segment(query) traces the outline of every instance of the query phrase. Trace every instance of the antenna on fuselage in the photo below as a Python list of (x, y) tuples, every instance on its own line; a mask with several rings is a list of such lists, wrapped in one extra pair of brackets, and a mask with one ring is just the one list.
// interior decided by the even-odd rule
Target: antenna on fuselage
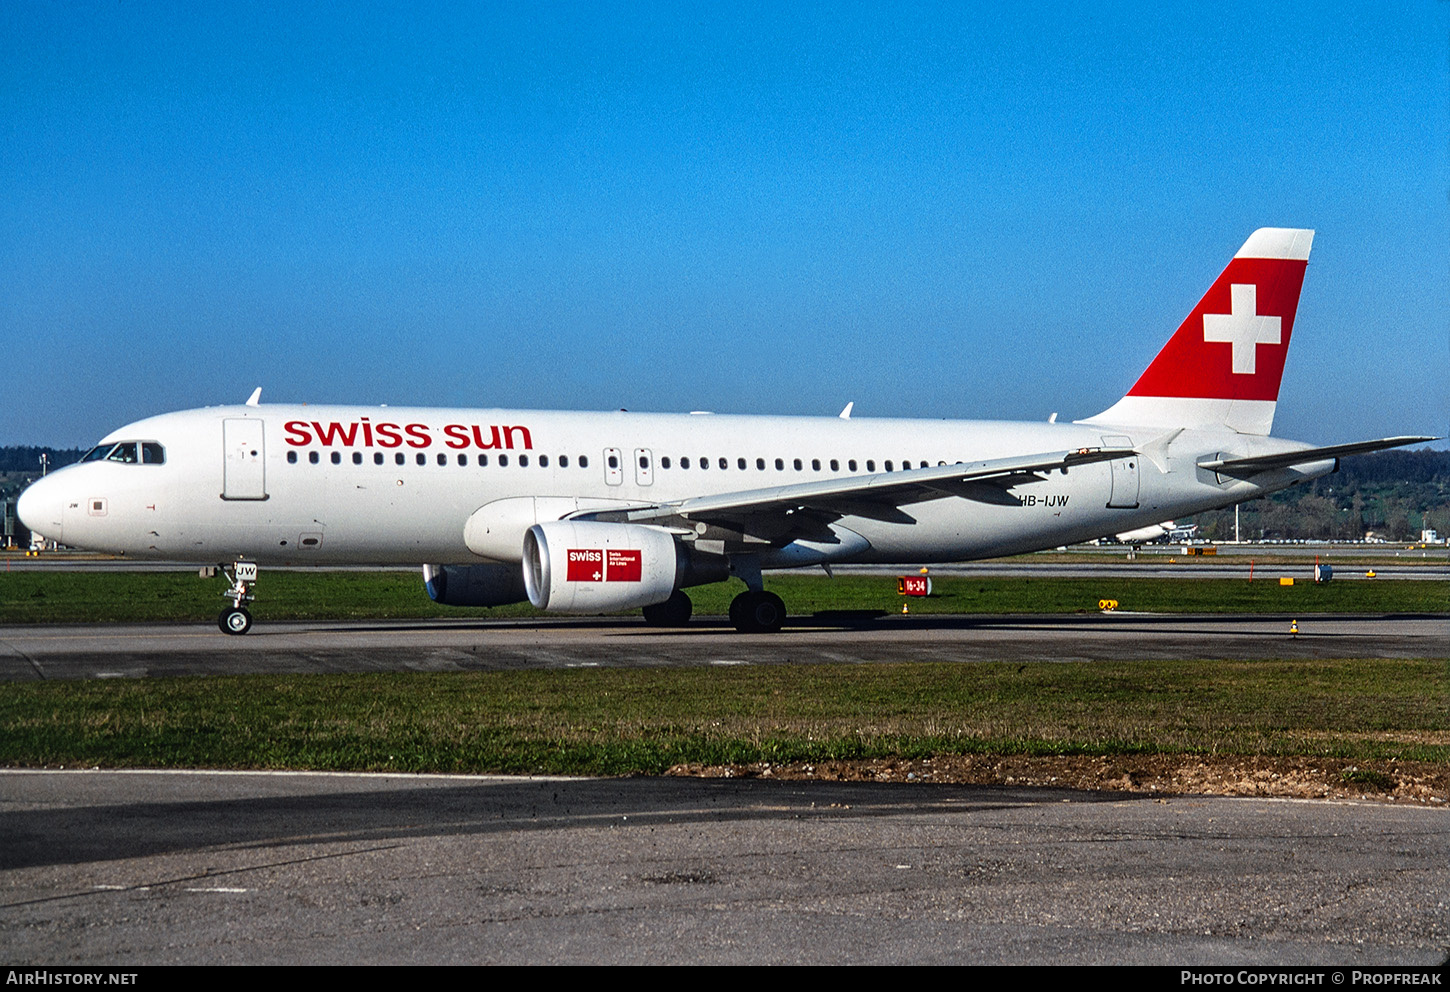
[(854, 405), (854, 401), (849, 401), (839, 415), (839, 419), (849, 420)]
[(258, 386), (252, 393), (246, 402), (245, 405), (249, 407), (255, 407), (259, 406), (259, 402), (262, 391), (262, 387)]

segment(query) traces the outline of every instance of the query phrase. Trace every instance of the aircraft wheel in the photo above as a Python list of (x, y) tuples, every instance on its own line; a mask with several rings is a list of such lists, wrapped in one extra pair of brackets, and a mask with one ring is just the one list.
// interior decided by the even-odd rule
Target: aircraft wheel
[(677, 627), (686, 625), (692, 615), (693, 605), (688, 595), (677, 590), (664, 602), (643, 607), (642, 612), (646, 623), (652, 626)]
[(730, 607), (731, 620), (737, 630), (747, 633), (775, 633), (781, 629), (786, 618), (786, 609), (780, 597), (767, 591), (747, 591), (734, 598)]
[(252, 624), (252, 617), (246, 609), (237, 607), (225, 609), (220, 615), (218, 623), (220, 630), (228, 634), (241, 635), (248, 632)]
[(751, 594), (747, 591), (738, 595), (732, 599), (728, 612), (731, 624), (738, 630), (743, 631), (746, 623), (743, 610)]

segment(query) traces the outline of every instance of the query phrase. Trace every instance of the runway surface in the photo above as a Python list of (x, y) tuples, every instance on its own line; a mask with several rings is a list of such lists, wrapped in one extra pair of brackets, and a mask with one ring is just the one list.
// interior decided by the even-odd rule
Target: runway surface
[(702, 618), (680, 629), (651, 628), (638, 619), (446, 620), (257, 623), (250, 634), (235, 638), (204, 624), (118, 624), (26, 626), (0, 629), (0, 681), (254, 673), (303, 673), (407, 670), (438, 671), (595, 666), (667, 666), (894, 662), (1071, 661), (1216, 658), (1417, 658), (1450, 656), (1450, 615), (1321, 615), (1307, 616), (1138, 614), (1117, 612), (1074, 615), (877, 616), (862, 614), (820, 614), (795, 621), (778, 635), (740, 635), (722, 618)]
[(122, 772), (0, 772), (0, 955), (13, 964), (309, 964), (972, 963), (1428, 965), (1444, 961), (1450, 938), (1450, 838), (1445, 811), (1407, 806), (1221, 798), (1179, 798), (984, 787), (635, 778), (621, 780)]

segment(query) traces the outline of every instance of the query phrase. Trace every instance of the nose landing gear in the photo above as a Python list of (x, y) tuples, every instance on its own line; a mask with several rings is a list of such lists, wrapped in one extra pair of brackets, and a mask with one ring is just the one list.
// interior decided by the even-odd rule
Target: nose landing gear
[(232, 605), (222, 611), (218, 619), (218, 626), (222, 632), (233, 635), (245, 634), (251, 629), (252, 617), (243, 604), (253, 601), (255, 597), (250, 588), (257, 581), (258, 567), (254, 562), (238, 561), (230, 570), (225, 565), (219, 566), (223, 572), (231, 581), (231, 587), (222, 593), (223, 597), (231, 600)]

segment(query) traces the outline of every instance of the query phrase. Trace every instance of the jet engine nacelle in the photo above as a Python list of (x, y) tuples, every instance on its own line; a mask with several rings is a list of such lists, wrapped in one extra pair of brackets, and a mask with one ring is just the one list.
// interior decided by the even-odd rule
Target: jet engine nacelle
[(523, 543), (523, 578), (529, 600), (536, 608), (568, 613), (600, 613), (629, 609), (665, 602), (680, 585), (690, 558), (670, 531), (652, 526), (592, 521), (561, 520), (536, 524), (526, 532)]
[(518, 565), (500, 564), (483, 564), (467, 566), (423, 565), (423, 575), (426, 589), (431, 599), (443, 605), (458, 606), (497, 606), (520, 602), (528, 598), (521, 569)]

